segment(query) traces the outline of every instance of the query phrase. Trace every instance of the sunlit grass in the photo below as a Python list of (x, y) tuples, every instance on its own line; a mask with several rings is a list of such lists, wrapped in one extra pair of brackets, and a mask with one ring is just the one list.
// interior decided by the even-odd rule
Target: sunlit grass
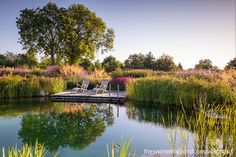
[[(2, 157), (45, 157), (47, 153), (46, 149), (43, 144), (39, 144), (37, 141), (33, 147), (31, 144), (24, 144), (22, 148), (13, 147), (8, 149), (5, 152), (5, 148), (2, 148)], [(52, 157), (56, 157), (57, 156), (57, 152), (56, 154)]]
[(128, 98), (132, 100), (136, 100), (146, 102), (151, 102), (164, 104), (168, 105), (172, 104), (173, 105), (179, 105), (183, 104), (185, 108), (186, 107), (191, 108), (194, 106), (191, 104), (199, 104), (200, 100), (204, 99), (208, 104), (235, 104), (236, 100), (236, 95), (234, 91), (232, 91), (228, 85), (222, 81), (210, 82), (203, 80), (195, 78), (184, 79), (171, 77), (159, 77), (157, 78), (143, 78), (129, 81), (126, 87), (127, 94)]

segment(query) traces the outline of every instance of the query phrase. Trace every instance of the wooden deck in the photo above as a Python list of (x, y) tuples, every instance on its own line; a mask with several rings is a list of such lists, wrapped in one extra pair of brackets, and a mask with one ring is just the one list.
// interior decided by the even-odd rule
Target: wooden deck
[(101, 94), (94, 94), (94, 92), (90, 90), (89, 90), (82, 93), (78, 93), (74, 94), (69, 91), (59, 93), (55, 94), (53, 94), (50, 96), (52, 101), (70, 102), (85, 102), (102, 103), (124, 103), (125, 97), (126, 97), (126, 93), (124, 91), (120, 91), (119, 94), (119, 98), (118, 96), (118, 92), (116, 91), (111, 91), (110, 96), (110, 98), (108, 92)]

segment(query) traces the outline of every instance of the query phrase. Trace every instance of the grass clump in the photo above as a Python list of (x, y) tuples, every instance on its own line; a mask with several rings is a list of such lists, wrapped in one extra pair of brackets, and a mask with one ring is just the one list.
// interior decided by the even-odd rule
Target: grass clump
[(194, 78), (184, 79), (172, 77), (157, 77), (153, 78), (142, 78), (134, 80), (129, 81), (126, 87), (127, 93), (129, 99), (147, 102), (152, 102), (164, 104), (174, 104), (179, 105), (183, 104), (186, 107), (192, 107), (192, 104), (199, 104), (201, 100), (204, 100), (207, 104), (211, 104), (215, 103), (220, 104), (234, 104), (236, 99), (235, 93), (231, 90), (227, 84), (222, 81), (210, 82), (203, 80)]
[[(47, 152), (43, 144), (39, 144), (37, 141), (36, 144), (34, 146), (27, 144), (23, 145), (23, 147), (21, 148), (13, 147), (9, 149), (5, 152), (5, 148), (2, 148), (2, 157), (45, 157)], [(53, 156), (55, 157), (58, 155), (56, 154)]]
[(47, 94), (50, 94), (60, 92), (64, 90), (65, 84), (63, 79), (59, 78), (39, 77), (29, 77), (27, 78), (16, 75), (17, 76), (14, 76), (0, 77), (0, 90), (1, 88), (0, 95), (0, 99), (26, 97), (40, 96), (39, 95), (40, 91), (44, 90), (43, 91)]

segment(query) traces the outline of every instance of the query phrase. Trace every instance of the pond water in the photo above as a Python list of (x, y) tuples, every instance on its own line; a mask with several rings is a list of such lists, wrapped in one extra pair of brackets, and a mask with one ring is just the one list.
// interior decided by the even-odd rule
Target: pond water
[[(107, 104), (68, 103), (51, 102), (47, 100), (33, 99), (23, 99), (21, 100), (0, 102), (0, 147), (8, 148), (16, 145), (20, 147), (24, 143), (34, 143), (37, 141), (44, 144), (49, 151), (47, 156), (51, 156), (54, 152), (59, 152), (59, 157), (107, 157), (107, 144), (111, 150), (112, 143), (117, 144), (123, 143), (124, 139), (132, 139), (131, 152), (136, 152), (137, 156), (140, 156), (151, 153), (150, 150), (171, 150), (172, 148), (179, 149), (184, 145), (185, 149), (191, 150), (196, 149), (196, 143), (194, 146), (194, 137), (191, 128), (187, 128), (182, 125), (184, 123), (179, 123), (181, 119), (177, 114), (178, 109), (165, 107), (161, 107), (155, 108), (138, 106), (131, 103), (126, 103), (125, 105)], [(188, 116), (192, 115), (185, 111)], [(233, 147), (231, 143), (230, 148)]]

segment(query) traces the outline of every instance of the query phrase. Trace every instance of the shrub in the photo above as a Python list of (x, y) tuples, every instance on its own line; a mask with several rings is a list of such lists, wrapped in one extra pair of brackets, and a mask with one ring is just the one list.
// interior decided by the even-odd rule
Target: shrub
[(111, 79), (110, 75), (104, 70), (103, 69), (99, 70), (100, 69), (95, 69), (95, 71), (91, 73), (90, 74), (88, 77), (98, 79)]
[(125, 90), (125, 86), (128, 82), (130, 79), (133, 79), (129, 77), (118, 77), (116, 78), (111, 81), (111, 83), (114, 87), (116, 90), (117, 86), (118, 84), (120, 88), (120, 90)]
[(59, 76), (63, 77), (66, 80), (74, 80), (74, 81), (79, 79), (80, 78), (87, 77), (88, 75), (88, 74), (82, 67), (74, 65), (62, 65), (59, 70), (60, 72)]
[(223, 81), (211, 82), (206, 81), (194, 78), (185, 79), (181, 79), (172, 77), (161, 77), (157, 78), (142, 78), (135, 80), (130, 80), (126, 87), (128, 98), (141, 101), (150, 102), (154, 102), (164, 104), (174, 104), (179, 105), (182, 103), (188, 107), (192, 107), (193, 104), (199, 104), (199, 100), (203, 100), (210, 104), (214, 103), (221, 104), (234, 104), (236, 99), (236, 95)]
[(49, 76), (54, 76), (55, 77), (60, 75), (60, 70), (58, 65), (50, 65), (52, 66), (48, 66), (46, 70), (46, 74)]

